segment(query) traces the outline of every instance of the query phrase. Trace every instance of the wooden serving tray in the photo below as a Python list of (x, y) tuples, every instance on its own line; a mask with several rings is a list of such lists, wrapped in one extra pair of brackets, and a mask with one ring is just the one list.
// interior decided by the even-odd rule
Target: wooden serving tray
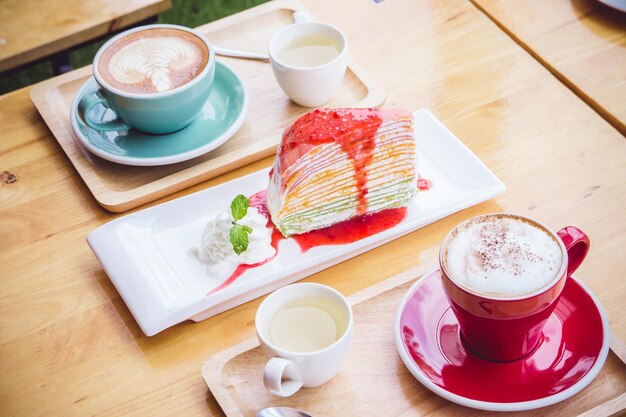
[[(248, 90), (250, 99), (248, 115), (241, 129), (222, 146), (204, 155), (191, 160), (171, 165), (152, 167), (137, 167), (113, 163), (91, 154), (78, 144), (70, 124), (70, 108), (78, 90), (91, 75), (91, 65), (35, 85), (31, 92), (31, 99), (74, 166), (100, 205), (111, 211), (122, 212), (154, 200), (275, 153), (283, 129), (297, 117), (309, 110), (292, 103), (279, 88), (268, 63), (249, 60), (218, 57), (220, 61), (225, 62), (238, 73)], [(265, 52), (271, 36), (280, 28), (293, 22), (293, 11), (304, 11), (304, 7), (295, 1), (285, 0), (265, 4), (197, 28), (215, 44), (227, 48), (259, 52)], [(375, 107), (384, 103), (385, 93), (350, 56), (346, 76), (340, 89), (328, 105), (332, 107)]]
[[(411, 416), (440, 415), (469, 416), (502, 416), (502, 413), (489, 412), (467, 408), (448, 401), (436, 395), (423, 386), (414, 378), (401, 361), (394, 342), (392, 327), (397, 308), (403, 297), (420, 274), (414, 268), (348, 297), (353, 305), (355, 325), (350, 355), (339, 374), (326, 384), (318, 388), (303, 389), (290, 398), (280, 398), (272, 395), (263, 388), (262, 377), (265, 360), (256, 337), (215, 355), (203, 365), (202, 376), (227, 417), (254, 417), (257, 410), (272, 406), (284, 406), (304, 409), (314, 417), (359, 416)], [(565, 401), (545, 408), (515, 413), (520, 416), (562, 416), (583, 415), (588, 417), (614, 415), (626, 407), (626, 366), (619, 356), (625, 353), (622, 342), (614, 339), (609, 355), (603, 368), (593, 382), (581, 392)]]

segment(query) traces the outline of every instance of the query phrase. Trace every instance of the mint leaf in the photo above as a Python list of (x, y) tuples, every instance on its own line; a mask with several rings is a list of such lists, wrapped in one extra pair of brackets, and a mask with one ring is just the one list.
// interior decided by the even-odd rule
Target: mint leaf
[(242, 253), (247, 250), (249, 242), (249, 234), (253, 230), (247, 226), (242, 226), (235, 223), (231, 228), (229, 234), (229, 238), (235, 252), (238, 256)]
[(240, 194), (235, 197), (231, 203), (231, 212), (233, 217), (235, 221), (240, 220), (246, 215), (249, 205), (249, 201), (247, 197), (241, 194)]
[(237, 223), (237, 222), (246, 216), (249, 205), (249, 199), (245, 196), (239, 193), (233, 200), (230, 207), (233, 219), (234, 219), (233, 224), (229, 232), (229, 239), (236, 254), (239, 255), (247, 250), (249, 242), (249, 234), (252, 233), (252, 228), (248, 226)]

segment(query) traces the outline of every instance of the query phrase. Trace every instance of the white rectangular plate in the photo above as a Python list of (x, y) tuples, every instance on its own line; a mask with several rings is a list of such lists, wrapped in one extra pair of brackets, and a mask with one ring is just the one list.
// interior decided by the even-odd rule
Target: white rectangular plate
[(199, 242), (205, 223), (219, 211), (228, 207), (236, 194), (251, 195), (267, 187), (268, 169), (116, 219), (92, 231), (86, 239), (145, 334), (150, 336), (187, 319), (202, 320), (367, 251), (458, 211), (494, 197), (505, 190), (503, 183), (458, 139), (427, 110), (414, 112), (420, 176), (434, 181), (432, 189), (418, 194), (408, 208), (407, 216), (401, 223), (390, 229), (350, 244), (333, 246), (321, 246), (302, 253), (298, 245), (289, 238), (280, 242), (277, 256), (265, 265), (248, 270), (228, 287), (207, 296), (221, 281), (208, 277), (204, 265), (188, 255), (189, 248)]

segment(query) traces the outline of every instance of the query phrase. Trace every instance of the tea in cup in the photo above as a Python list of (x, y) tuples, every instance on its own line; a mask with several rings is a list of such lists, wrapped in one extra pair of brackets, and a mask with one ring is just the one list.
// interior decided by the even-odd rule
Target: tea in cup
[(281, 88), (292, 101), (304, 107), (318, 107), (329, 101), (340, 86), (345, 74), (347, 66), (347, 40), (343, 33), (337, 28), (328, 24), (316, 22), (303, 22), (290, 25), (277, 32), (272, 38), (269, 45), (269, 56), (273, 72)]
[(589, 248), (589, 239), (580, 229), (570, 226), (555, 233), (545, 226), (534, 220), (514, 214), (489, 214), (472, 218), (456, 226), (443, 241), (440, 251), (440, 263), (442, 282), (452, 310), (458, 321), (463, 344), (472, 353), (484, 359), (497, 362), (508, 362), (523, 358), (534, 350), (540, 341), (542, 328), (556, 306), (566, 281), (584, 260)]
[[(167, 134), (183, 129), (198, 115), (209, 96), (215, 74), (215, 53), (212, 45), (202, 34), (186, 27), (166, 24), (158, 24), (134, 28), (117, 35), (105, 43), (96, 54), (93, 65), (93, 75), (101, 89), (82, 98), (79, 104), (79, 110), (86, 124), (94, 129), (103, 131), (136, 129), (153, 134)], [(118, 119), (104, 122), (93, 117), (91, 112), (95, 105), (101, 105), (112, 110)]]
[(258, 339), (265, 354), (269, 359), (264, 370), (264, 384), (271, 393), (283, 397), (291, 396), (302, 387), (316, 387), (330, 380), (339, 370), (347, 356), (353, 332), (353, 319), (351, 307), (347, 299), (337, 291), (324, 285), (312, 283), (299, 283), (284, 287), (272, 293), (262, 302), (257, 311), (255, 322)]

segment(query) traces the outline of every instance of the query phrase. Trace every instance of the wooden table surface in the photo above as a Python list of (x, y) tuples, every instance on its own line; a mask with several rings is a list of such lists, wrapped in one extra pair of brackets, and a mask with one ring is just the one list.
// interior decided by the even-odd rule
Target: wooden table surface
[(106, 35), (147, 19), (171, 8), (171, 0), (26, 0), (1, 0), (0, 5), (0, 73)]
[[(508, 187), (502, 196), (448, 217), (379, 248), (309, 277), (349, 294), (413, 267), (421, 274), (436, 268), (439, 242), (453, 226), (472, 215), (504, 210), (531, 216), (556, 229), (569, 224), (580, 226), (592, 238), (591, 252), (576, 274), (600, 299), (608, 315), (613, 334), (625, 340), (624, 300), (626, 296), (626, 140), (609, 124), (471, 4), (462, 0), (440, 1), (397, 0), (378, 3), (350, 0), (340, 2), (305, 0), (305, 4), (317, 19), (338, 25), (347, 33), (352, 54), (387, 91), (386, 106), (410, 109), (428, 108), (495, 172)], [(28, 98), (27, 88), (0, 97), (0, 172), (4, 171), (0, 185), (0, 401), (3, 416), (98, 416), (102, 415), (199, 416), (223, 415), (200, 376), (201, 364), (210, 356), (254, 335), (253, 321), (258, 299), (199, 323), (185, 322), (150, 338), (144, 336), (84, 240), (89, 231), (118, 216), (101, 209), (82, 182)], [(162, 202), (236, 178), (272, 164), (270, 157), (166, 198)], [(431, 412), (435, 415), (465, 415), (463, 408), (444, 401)]]
[(622, 133), (626, 136), (626, 13), (611, 8), (596, 0), (544, 0), (538, 1), (516, 0), (471, 0), (514, 39)]

